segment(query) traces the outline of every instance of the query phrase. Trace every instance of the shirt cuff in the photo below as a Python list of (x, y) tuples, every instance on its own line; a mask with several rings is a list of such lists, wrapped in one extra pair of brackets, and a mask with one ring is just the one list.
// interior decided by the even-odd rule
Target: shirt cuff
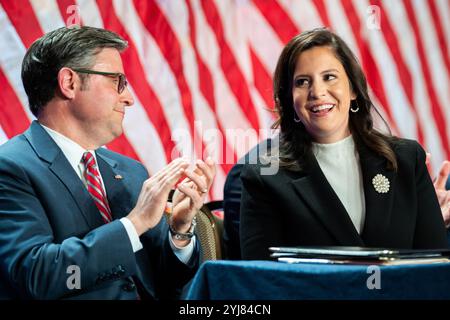
[(120, 221), (123, 225), (127, 233), (131, 243), (132, 247), (134, 253), (142, 249), (143, 247), (142, 243), (140, 241), (139, 237), (135, 228), (133, 224), (128, 218), (124, 217), (120, 219)]
[(195, 247), (195, 243), (196, 239), (195, 235), (191, 238), (189, 244), (184, 247), (177, 247), (173, 241), (172, 236), (169, 230), (169, 242), (172, 249), (174, 253), (178, 258), (179, 260), (185, 264), (188, 264), (192, 256)]

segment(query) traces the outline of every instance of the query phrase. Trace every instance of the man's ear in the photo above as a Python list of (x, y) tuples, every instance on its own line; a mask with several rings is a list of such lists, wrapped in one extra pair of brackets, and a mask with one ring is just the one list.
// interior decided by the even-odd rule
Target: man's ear
[(63, 98), (69, 99), (73, 99), (75, 95), (75, 90), (76, 88), (79, 84), (79, 78), (77, 74), (72, 70), (66, 67), (64, 67), (59, 70), (57, 79), (58, 81), (58, 87), (61, 94)]

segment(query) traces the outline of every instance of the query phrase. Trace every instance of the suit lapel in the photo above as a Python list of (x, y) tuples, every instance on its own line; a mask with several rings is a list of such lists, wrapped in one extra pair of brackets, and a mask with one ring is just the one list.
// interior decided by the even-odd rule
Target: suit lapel
[(74, 200), (77, 204), (83, 216), (88, 224), (91, 228), (96, 228), (104, 223), (99, 212), (86, 188), (67, 160), (63, 153), (61, 151), (59, 154), (50, 165), (49, 168), (61, 181), (66, 187)]
[(87, 224), (92, 228), (95, 228), (103, 224), (103, 222), (97, 208), (87, 190), (78, 176), (71, 166), (66, 158), (60, 149), (47, 133), (40, 125), (37, 121), (33, 121), (29, 130), (24, 134), (32, 146), (38, 156), (49, 164), (49, 170), (52, 171), (65, 186), (68, 192), (78, 207)]
[(326, 228), (336, 239), (341, 245), (350, 246), (364, 246), (364, 243), (354, 226), (347, 212), (329, 183), (326, 179), (315, 157), (311, 157), (309, 161), (310, 165), (306, 170), (306, 175), (299, 179), (292, 181), (293, 186), (302, 199), (312, 210), (321, 221)]
[[(131, 179), (130, 173), (119, 169), (118, 163), (100, 148), (96, 150), (97, 161), (105, 187), (109, 205), (111, 209), (113, 219), (119, 219), (127, 215), (132, 209), (133, 200), (130, 191), (125, 187), (127, 184), (131, 185), (130, 179)], [(136, 275), (132, 277), (134, 281), (136, 281), (140, 287), (142, 287), (144, 292), (154, 298), (155, 296), (155, 292), (153, 286), (151, 285), (152, 281), (149, 277), (148, 272), (150, 264), (148, 256), (144, 250), (141, 250), (135, 253), (138, 269), (138, 271)]]
[[(386, 168), (386, 160), (382, 157), (375, 154), (364, 146), (359, 150), (361, 167), (362, 171), (365, 200), (366, 216), (362, 236), (367, 246), (372, 246), (376, 243), (380, 243), (386, 230), (389, 225), (393, 202), (393, 196), (396, 185), (396, 177), (393, 171)], [(372, 182), (373, 178), (379, 173), (389, 180), (389, 191), (386, 193), (381, 193), (376, 190)]]
[(127, 175), (124, 171), (118, 169), (117, 162), (103, 153), (99, 148), (96, 152), (99, 169), (100, 170), (105, 187), (109, 205), (112, 213), (113, 219), (121, 218), (133, 209), (128, 204), (132, 202), (123, 200), (130, 197), (125, 186)]

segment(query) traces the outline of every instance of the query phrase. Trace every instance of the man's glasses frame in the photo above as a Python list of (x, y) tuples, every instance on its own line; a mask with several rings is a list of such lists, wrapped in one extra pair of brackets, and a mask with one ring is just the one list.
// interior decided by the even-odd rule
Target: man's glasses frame
[(117, 90), (120, 95), (124, 90), (128, 83), (125, 75), (122, 73), (103, 72), (99, 71), (92, 70), (79, 68), (71, 68), (73, 71), (81, 73), (90, 74), (95, 74), (100, 75), (117, 78), (117, 76), (119, 80)]

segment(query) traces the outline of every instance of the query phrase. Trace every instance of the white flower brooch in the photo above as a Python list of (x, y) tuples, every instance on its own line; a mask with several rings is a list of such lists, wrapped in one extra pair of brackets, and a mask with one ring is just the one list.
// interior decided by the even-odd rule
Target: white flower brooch
[(383, 175), (382, 174), (378, 174), (372, 179), (372, 183), (375, 189), (378, 193), (386, 193), (389, 191), (390, 183), (388, 179)]

